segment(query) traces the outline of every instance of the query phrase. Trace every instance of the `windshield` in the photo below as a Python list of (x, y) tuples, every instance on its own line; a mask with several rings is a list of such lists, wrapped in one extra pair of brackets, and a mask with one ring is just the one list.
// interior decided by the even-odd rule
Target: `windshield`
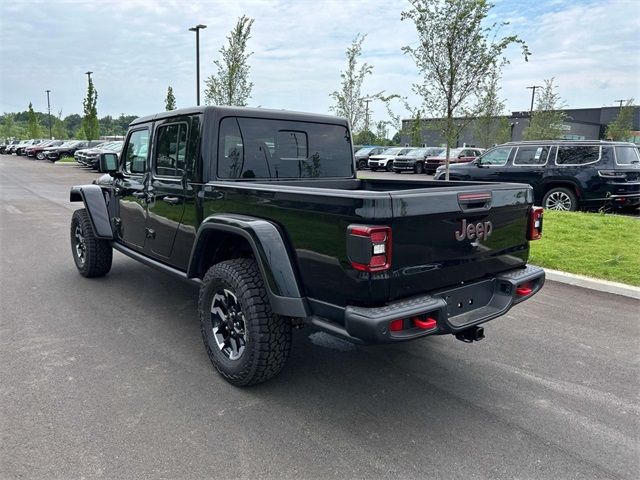
[(361, 155), (365, 155), (377, 147), (365, 147), (360, 149), (354, 154), (357, 156)]
[(616, 163), (619, 165), (623, 165), (640, 164), (640, 158), (638, 150), (635, 146), (615, 146)]
[(427, 149), (425, 148), (418, 148), (413, 150), (412, 150), (405, 155), (408, 157), (422, 157), (426, 155), (427, 153)]
[(398, 147), (394, 147), (396, 148), (390, 148), (385, 150), (380, 154), (383, 155), (396, 155), (400, 153), (403, 149)]

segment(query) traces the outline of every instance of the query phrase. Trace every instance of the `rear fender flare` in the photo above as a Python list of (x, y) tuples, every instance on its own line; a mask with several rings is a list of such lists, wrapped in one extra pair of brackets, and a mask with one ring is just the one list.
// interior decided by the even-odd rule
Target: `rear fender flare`
[(70, 202), (77, 202), (82, 201), (89, 215), (95, 236), (101, 239), (113, 240), (114, 236), (104, 195), (101, 187), (97, 185), (82, 185), (72, 187), (70, 193)]
[(306, 299), (303, 295), (295, 268), (282, 234), (276, 225), (266, 220), (242, 215), (222, 214), (216, 214), (206, 218), (199, 227), (191, 254), (187, 271), (187, 278), (193, 278), (197, 276), (201, 262), (205, 260), (202, 256), (206, 243), (211, 241), (217, 242), (216, 233), (236, 235), (246, 240), (252, 251), (263, 277), (273, 311), (277, 314), (292, 317), (306, 317), (310, 315), (310, 310)]

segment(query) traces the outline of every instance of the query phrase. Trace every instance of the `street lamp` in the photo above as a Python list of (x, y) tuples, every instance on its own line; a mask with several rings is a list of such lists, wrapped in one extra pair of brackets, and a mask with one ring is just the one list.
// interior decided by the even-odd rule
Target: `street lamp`
[(91, 74), (94, 72), (90, 71), (88, 71), (84, 73), (88, 76), (88, 80), (91, 80)]
[(528, 89), (532, 89), (532, 93), (530, 111), (529, 124), (531, 124), (533, 108), (534, 107), (534, 103), (535, 93), (537, 88), (543, 88), (543, 87), (538, 85), (535, 85), (526, 87)]
[(200, 66), (199, 43), (199, 29), (205, 29), (207, 25), (199, 24), (195, 26), (187, 29), (196, 33), (196, 82), (197, 102), (197, 106), (200, 106)]
[(50, 134), (49, 138), (52, 139), (52, 127), (51, 122), (50, 103), (50, 90), (46, 90), (47, 95), (48, 113), (49, 133)]

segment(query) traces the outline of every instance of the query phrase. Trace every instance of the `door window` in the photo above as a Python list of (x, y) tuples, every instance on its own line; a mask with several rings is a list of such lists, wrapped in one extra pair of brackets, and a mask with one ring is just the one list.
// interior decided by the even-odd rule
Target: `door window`
[(499, 147), (491, 150), (484, 154), (480, 159), (482, 165), (486, 165), (499, 166), (505, 165), (509, 156), (511, 151), (511, 147)]
[(156, 152), (156, 174), (163, 176), (171, 176), (180, 177), (184, 174), (187, 143), (187, 125), (183, 123), (164, 125), (158, 128)]
[(518, 149), (513, 161), (514, 165), (539, 166), (546, 164), (549, 148), (550, 147), (536, 146), (530, 146), (522, 147), (521, 145)]
[(132, 132), (127, 143), (126, 154), (124, 155), (125, 161), (125, 170), (130, 173), (146, 173), (149, 150), (149, 130), (145, 128), (145, 129)]

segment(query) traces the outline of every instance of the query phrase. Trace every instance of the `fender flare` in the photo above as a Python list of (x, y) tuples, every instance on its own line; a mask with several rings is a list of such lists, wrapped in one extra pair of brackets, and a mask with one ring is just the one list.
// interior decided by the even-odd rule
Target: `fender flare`
[(115, 239), (109, 217), (104, 195), (101, 187), (97, 185), (82, 185), (72, 187), (70, 191), (70, 202), (77, 202), (82, 201), (89, 215), (94, 233), (97, 238), (111, 240)]
[(197, 232), (190, 258), (186, 276), (193, 279), (197, 274), (201, 254), (206, 243), (214, 238), (216, 233), (230, 234), (239, 236), (246, 240), (252, 251), (263, 277), (273, 312), (279, 315), (305, 318), (311, 314), (306, 297), (302, 295), (296, 271), (282, 234), (275, 224), (266, 220), (242, 215), (228, 214), (214, 214), (204, 219)]

